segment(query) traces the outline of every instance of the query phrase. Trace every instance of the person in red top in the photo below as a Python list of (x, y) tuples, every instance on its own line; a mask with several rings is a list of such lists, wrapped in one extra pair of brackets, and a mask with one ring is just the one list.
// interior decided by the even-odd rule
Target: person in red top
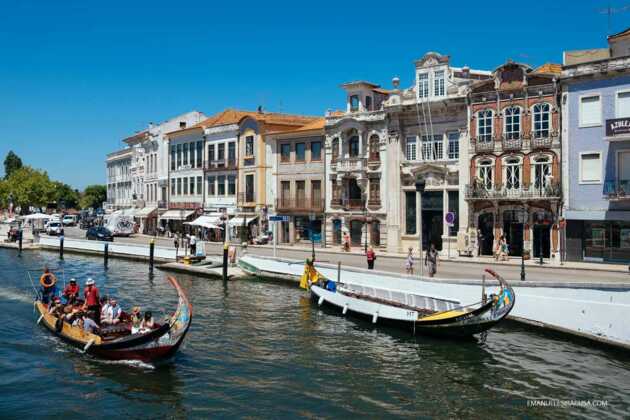
[(84, 297), (85, 298), (84, 309), (87, 309), (89, 316), (98, 324), (100, 324), (100, 301), (99, 292), (92, 278), (88, 278), (85, 284)]
[(80, 289), (75, 279), (71, 278), (69, 283), (64, 289), (62, 295), (66, 300), (66, 304), (74, 305), (79, 295)]
[(373, 248), (371, 247), (369, 247), (366, 254), (367, 259), (368, 269), (374, 269), (374, 264), (376, 257), (376, 255)]

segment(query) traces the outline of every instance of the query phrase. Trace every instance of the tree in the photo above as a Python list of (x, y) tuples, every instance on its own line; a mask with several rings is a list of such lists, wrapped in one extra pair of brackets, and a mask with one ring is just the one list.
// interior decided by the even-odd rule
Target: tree
[(80, 200), (81, 207), (85, 209), (86, 208), (94, 208), (94, 209), (102, 207), (103, 202), (105, 202), (107, 198), (107, 189), (105, 185), (88, 185), (85, 189)]
[(9, 151), (4, 161), (5, 175), (5, 179), (9, 178), (13, 172), (23, 167), (22, 161), (13, 151)]
[(79, 205), (80, 195), (78, 191), (73, 189), (70, 185), (57, 181), (54, 182), (55, 192), (55, 200), (59, 209), (63, 203), (64, 209), (75, 208)]
[(48, 203), (55, 200), (55, 185), (49, 178), (46, 172), (34, 169), (28, 166), (24, 166), (12, 171), (9, 177), (0, 182), (0, 201), (3, 207), (8, 207), (9, 198), (11, 195), (15, 207), (21, 207), (22, 211), (27, 210), (29, 206), (42, 207), (46, 207)]

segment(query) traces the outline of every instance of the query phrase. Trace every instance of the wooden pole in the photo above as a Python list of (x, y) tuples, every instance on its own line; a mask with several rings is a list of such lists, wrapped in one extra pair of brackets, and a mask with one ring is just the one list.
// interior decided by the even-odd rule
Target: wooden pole
[(228, 245), (229, 244), (225, 243), (223, 249), (223, 265), (222, 278), (225, 283), (228, 279)]
[(62, 261), (64, 258), (64, 237), (62, 234), (59, 238), (59, 257)]
[(104, 266), (106, 267), (108, 266), (108, 262), (109, 244), (106, 242), (104, 245)]
[(154, 263), (154, 256), (155, 242), (152, 238), (149, 245), (149, 268), (151, 272), (153, 271)]

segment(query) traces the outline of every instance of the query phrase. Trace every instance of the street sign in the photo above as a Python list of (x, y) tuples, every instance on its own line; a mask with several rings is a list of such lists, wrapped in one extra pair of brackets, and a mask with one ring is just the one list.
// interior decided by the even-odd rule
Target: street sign
[(288, 222), (289, 220), (289, 216), (275, 215), (271, 215), (273, 216), (269, 216), (269, 221), (274, 222)]
[(453, 226), (455, 221), (456, 216), (454, 212), (447, 212), (445, 216), (445, 221), (449, 226)]

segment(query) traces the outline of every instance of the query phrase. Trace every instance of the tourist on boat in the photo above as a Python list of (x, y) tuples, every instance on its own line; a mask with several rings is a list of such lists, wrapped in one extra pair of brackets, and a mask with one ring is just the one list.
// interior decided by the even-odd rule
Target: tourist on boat
[(57, 293), (56, 283), (57, 279), (55, 275), (49, 271), (48, 267), (44, 267), (44, 272), (40, 278), (40, 283), (41, 287), (40, 290), (42, 297), (42, 304), (48, 304), (51, 300)]
[(121, 308), (117, 304), (116, 299), (110, 299), (110, 301), (105, 312), (105, 316), (101, 318), (101, 322), (110, 325), (115, 325), (119, 323), (122, 312)]
[(62, 294), (67, 304), (71, 305), (75, 304), (80, 292), (80, 288), (74, 278), (71, 278), (69, 283), (64, 289)]
[(410, 275), (413, 275), (413, 267), (414, 263), (413, 258), (413, 249), (414, 248), (410, 247), (408, 249), (408, 253), (405, 261), (405, 265), (406, 273)]
[(370, 246), (366, 254), (368, 269), (374, 269), (374, 263), (376, 259), (376, 255), (374, 250), (373, 247)]
[(425, 264), (428, 268), (428, 273), (429, 277), (434, 277), (437, 270), (437, 266), (438, 254), (434, 244), (432, 242), (429, 249), (426, 254), (425, 259)]
[(88, 314), (82, 313), (77, 318), (72, 325), (81, 328), (86, 332), (94, 334), (98, 333), (99, 327), (97, 323), (90, 317), (89, 311)]
[(190, 253), (192, 256), (196, 256), (196, 254), (197, 240), (194, 234), (189, 235)]
[(92, 278), (88, 278), (85, 284), (84, 297), (85, 301), (84, 305), (84, 309), (89, 311), (92, 315), (95, 322), (100, 322), (100, 305), (99, 292)]
[(100, 316), (101, 320), (102, 320), (106, 317), (107, 309), (108, 311), (110, 305), (110, 301), (108, 297), (101, 297), (100, 300), (100, 309), (101, 307)]
[(140, 332), (145, 333), (151, 331), (154, 327), (154, 322), (151, 311), (150, 311), (145, 312), (145, 313), (141, 323), (140, 324)]
[(130, 316), (131, 322), (131, 334), (135, 334), (139, 332), (142, 321), (142, 317), (140, 311), (140, 307), (136, 306), (131, 309), (133, 310), (132, 311)]

